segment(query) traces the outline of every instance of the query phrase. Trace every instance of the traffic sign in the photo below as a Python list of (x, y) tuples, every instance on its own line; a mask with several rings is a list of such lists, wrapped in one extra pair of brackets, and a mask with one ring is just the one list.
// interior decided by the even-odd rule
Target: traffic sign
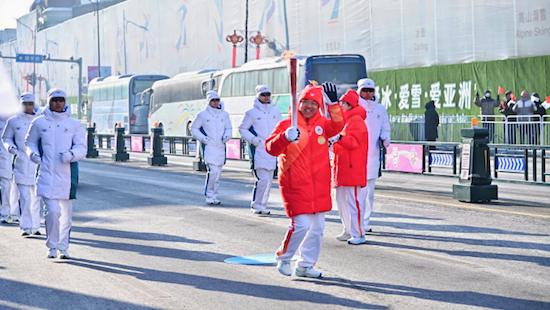
[(16, 58), (16, 62), (38, 63), (42, 63), (43, 57), (42, 55), (28, 54), (17, 54)]

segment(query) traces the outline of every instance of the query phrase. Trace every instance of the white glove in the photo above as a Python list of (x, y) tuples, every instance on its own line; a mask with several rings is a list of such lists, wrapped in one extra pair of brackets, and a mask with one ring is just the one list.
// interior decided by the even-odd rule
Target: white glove
[(222, 141), (223, 143), (227, 143), (230, 139), (231, 138), (230, 135), (226, 135), (222, 137)]
[(9, 153), (13, 154), (14, 155), (18, 155), (18, 148), (15, 146), (10, 146), (8, 149)]
[(30, 160), (36, 164), (41, 164), (41, 158), (39, 154), (35, 153), (31, 153), (30, 158)]
[(256, 137), (255, 137), (251, 140), (251, 144), (255, 146), (257, 146), (261, 144), (262, 140)]
[(329, 140), (328, 138), (329, 143), (333, 144), (338, 142), (341, 138), (342, 136), (339, 134), (338, 134), (334, 136), (329, 138)]
[(300, 133), (299, 129), (295, 127), (289, 127), (285, 132), (285, 138), (290, 142), (296, 141), (299, 139)]
[(72, 152), (68, 151), (60, 152), (62, 161), (66, 163), (71, 161), (72, 160), (74, 156), (73, 156)]
[(209, 137), (205, 136), (201, 141), (201, 143), (205, 144), (203, 145), (208, 145), (210, 143), (211, 139)]
[(390, 145), (390, 139), (385, 139), (382, 141), (383, 143), (384, 148), (388, 148)]

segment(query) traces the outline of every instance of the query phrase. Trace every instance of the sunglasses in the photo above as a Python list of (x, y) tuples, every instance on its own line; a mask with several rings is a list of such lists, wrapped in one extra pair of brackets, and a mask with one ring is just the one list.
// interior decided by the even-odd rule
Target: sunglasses
[(376, 90), (369, 88), (364, 88), (360, 91), (365, 92), (373, 92)]
[(214, 98), (216, 99), (211, 99), (210, 101), (218, 102), (221, 100), (218, 98)]
[(263, 93), (259, 94), (262, 96), (268, 97), (266, 96), (271, 96), (271, 93), (267, 92)]
[(29, 105), (27, 106), (34, 105), (34, 102), (23, 102), (23, 105)]
[(54, 97), (56, 98), (52, 98), (51, 101), (52, 102), (65, 102), (65, 98), (61, 97)]

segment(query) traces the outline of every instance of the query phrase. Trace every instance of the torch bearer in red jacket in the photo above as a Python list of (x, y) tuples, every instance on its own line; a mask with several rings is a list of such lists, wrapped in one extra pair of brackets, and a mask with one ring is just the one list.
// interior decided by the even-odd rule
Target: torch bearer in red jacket
[(245, 39), (241, 36), (236, 34), (236, 30), (234, 30), (234, 34), (230, 35), (229, 34), (226, 38), (226, 41), (232, 43), (233, 45), (232, 63), (232, 67), (235, 68), (236, 66), (236, 51), (237, 43), (239, 43), (243, 41)]

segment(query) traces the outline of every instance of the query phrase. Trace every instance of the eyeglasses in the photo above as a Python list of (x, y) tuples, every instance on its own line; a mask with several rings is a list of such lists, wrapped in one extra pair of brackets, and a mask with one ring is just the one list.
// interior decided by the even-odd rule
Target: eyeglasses
[(65, 102), (65, 98), (61, 97), (54, 97), (56, 98), (52, 98), (51, 101), (52, 102)]
[(26, 105), (34, 105), (34, 102), (24, 102), (21, 104)]
[(218, 102), (221, 100), (218, 98), (214, 98), (216, 99), (211, 99), (210, 101)]
[(374, 92), (375, 90), (371, 88), (364, 88), (360, 91), (365, 92)]
[(271, 93), (267, 92), (263, 92), (265, 93), (261, 93), (260, 95), (265, 97), (270, 96), (271, 96)]

